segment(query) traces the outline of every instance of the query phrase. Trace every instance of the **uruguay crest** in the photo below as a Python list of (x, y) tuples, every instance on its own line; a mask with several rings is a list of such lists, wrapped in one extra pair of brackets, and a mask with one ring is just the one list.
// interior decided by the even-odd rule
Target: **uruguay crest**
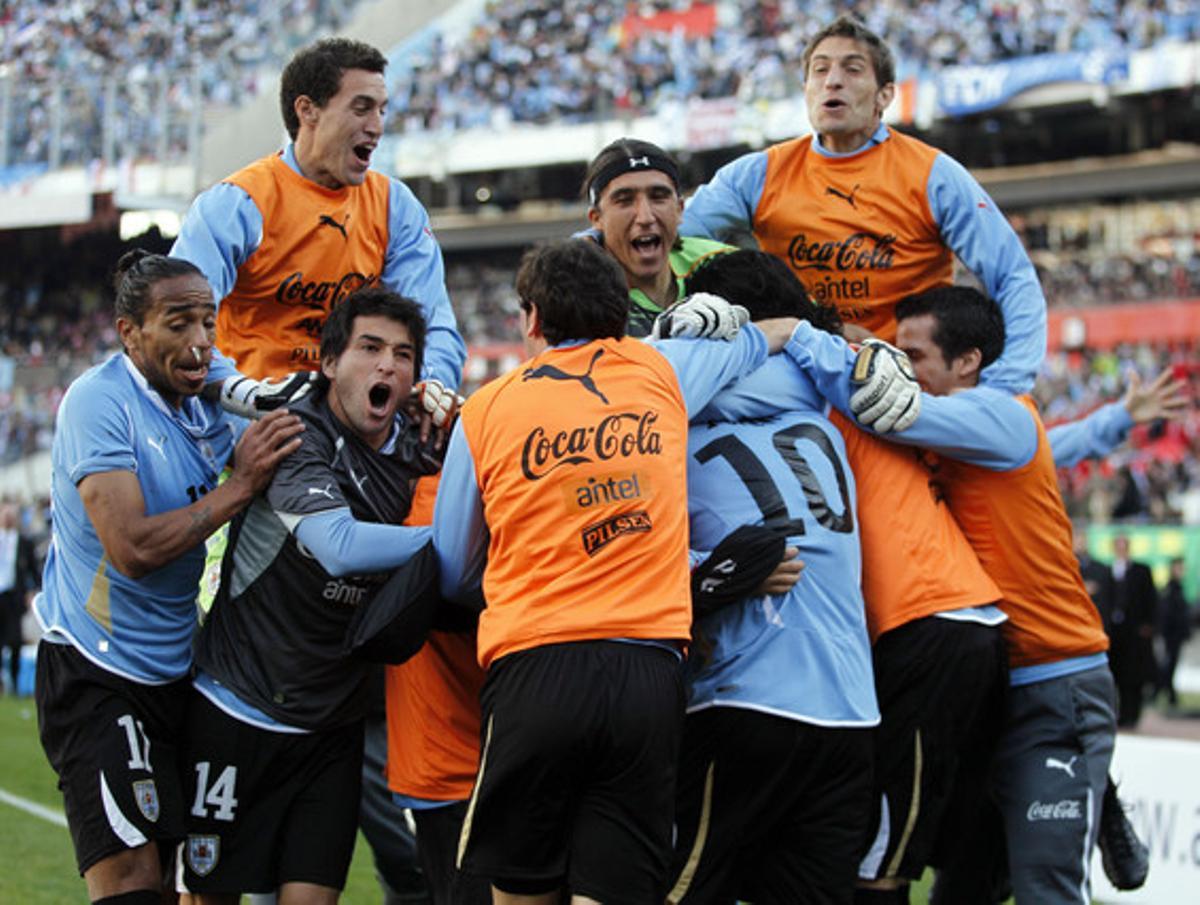
[(159, 799), (154, 779), (136, 781), (132, 784), (135, 800), (140, 811), (147, 820), (154, 822), (158, 820), (160, 813)]
[(187, 840), (186, 855), (188, 867), (198, 876), (207, 876), (216, 866), (219, 856), (220, 840), (218, 835), (189, 835)]

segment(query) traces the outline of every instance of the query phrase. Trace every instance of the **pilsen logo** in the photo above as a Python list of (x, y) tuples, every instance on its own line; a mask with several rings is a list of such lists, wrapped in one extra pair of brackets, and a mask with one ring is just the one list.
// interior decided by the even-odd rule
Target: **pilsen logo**
[(840, 241), (809, 242), (804, 234), (798, 234), (791, 240), (788, 250), (789, 261), (796, 270), (814, 269), (824, 271), (886, 270), (892, 268), (894, 261), (896, 236), (892, 233), (881, 237), (862, 232), (857, 232)]
[(594, 426), (583, 426), (550, 434), (540, 426), (533, 429), (527, 437), (522, 450), (521, 463), (524, 476), (531, 481), (539, 480), (563, 465), (577, 465), (636, 455), (662, 455), (661, 435), (655, 428), (658, 412), (647, 411), (640, 414), (628, 412), (606, 416)]
[(285, 305), (302, 305), (323, 310), (330, 310), (357, 289), (370, 285), (378, 279), (376, 274), (365, 275), (357, 272), (346, 273), (337, 280), (321, 281), (306, 281), (302, 272), (293, 272), (278, 285), (275, 296), (276, 301)]

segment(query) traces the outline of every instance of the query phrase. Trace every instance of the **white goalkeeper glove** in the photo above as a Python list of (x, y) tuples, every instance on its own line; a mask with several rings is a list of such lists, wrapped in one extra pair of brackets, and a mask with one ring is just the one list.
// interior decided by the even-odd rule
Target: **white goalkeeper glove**
[(464, 402), (464, 398), (435, 379), (429, 379), (414, 385), (413, 394), (417, 399), (421, 409), (430, 414), (433, 423), (436, 428), (442, 428), (451, 422)]
[(261, 381), (242, 376), (231, 377), (223, 381), (220, 391), (220, 404), (223, 409), (241, 417), (256, 419), (273, 410), (297, 402), (311, 390), (319, 377), (315, 371), (297, 371), (278, 379)]
[(882, 340), (868, 339), (861, 344), (851, 376), (851, 383), (859, 388), (850, 396), (850, 407), (859, 423), (879, 433), (902, 431), (911, 426), (919, 414), (921, 391), (910, 361), (905, 353)]
[(670, 306), (656, 317), (650, 336), (654, 339), (681, 338), (701, 338), (729, 340), (735, 337), (742, 326), (749, 321), (749, 313), (743, 306), (731, 304), (718, 296), (701, 292), (692, 295)]

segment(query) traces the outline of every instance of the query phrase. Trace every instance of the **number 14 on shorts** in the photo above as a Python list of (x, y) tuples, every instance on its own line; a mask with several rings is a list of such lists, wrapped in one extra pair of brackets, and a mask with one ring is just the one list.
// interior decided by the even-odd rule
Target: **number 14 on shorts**
[(238, 802), (236, 796), (237, 767), (233, 765), (225, 766), (210, 786), (211, 763), (206, 760), (194, 764), (197, 776), (196, 791), (191, 810), (191, 816), (206, 819), (210, 817), (209, 807), (214, 809), (211, 814), (212, 819), (229, 822), (235, 820), (235, 812)]

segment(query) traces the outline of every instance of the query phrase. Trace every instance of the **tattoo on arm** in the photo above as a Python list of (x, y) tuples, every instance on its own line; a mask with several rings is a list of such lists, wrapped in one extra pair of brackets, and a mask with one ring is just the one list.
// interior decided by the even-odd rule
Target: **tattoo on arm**
[(203, 506), (198, 510), (191, 513), (191, 524), (187, 535), (191, 543), (203, 542), (211, 532), (212, 511), (210, 506)]

